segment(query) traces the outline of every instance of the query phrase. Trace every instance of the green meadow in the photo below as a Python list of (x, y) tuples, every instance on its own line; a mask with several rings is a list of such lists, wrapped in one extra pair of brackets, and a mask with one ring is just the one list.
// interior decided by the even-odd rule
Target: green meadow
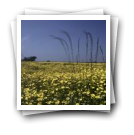
[(22, 63), (21, 61), (21, 104), (24, 105), (106, 105), (106, 63), (82, 63), (60, 62), (27, 62), (23, 61)]

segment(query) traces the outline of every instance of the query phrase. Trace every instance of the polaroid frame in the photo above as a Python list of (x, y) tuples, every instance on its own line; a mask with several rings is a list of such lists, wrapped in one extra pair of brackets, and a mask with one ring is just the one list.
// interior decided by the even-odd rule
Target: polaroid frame
[[(110, 71), (111, 73), (110, 66), (110, 15), (25, 15), (18, 15), (17, 18), (17, 110), (110, 110)], [(21, 105), (21, 20), (106, 20), (106, 105)]]

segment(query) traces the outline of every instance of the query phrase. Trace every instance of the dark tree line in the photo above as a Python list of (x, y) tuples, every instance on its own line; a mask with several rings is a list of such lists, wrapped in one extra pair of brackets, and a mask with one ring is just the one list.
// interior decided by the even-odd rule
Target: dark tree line
[(29, 57), (25, 57), (21, 60), (24, 61), (34, 61), (38, 58), (35, 56), (31, 56)]

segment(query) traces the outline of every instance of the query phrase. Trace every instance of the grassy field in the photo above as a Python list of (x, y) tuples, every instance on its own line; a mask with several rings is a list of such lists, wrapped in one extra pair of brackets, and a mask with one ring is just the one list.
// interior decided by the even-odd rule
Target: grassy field
[(21, 104), (24, 105), (105, 105), (106, 103), (106, 63), (74, 63), (52, 62), (21, 62)]

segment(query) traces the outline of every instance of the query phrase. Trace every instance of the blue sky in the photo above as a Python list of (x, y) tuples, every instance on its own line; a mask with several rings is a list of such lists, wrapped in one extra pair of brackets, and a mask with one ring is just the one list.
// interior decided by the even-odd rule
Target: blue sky
[[(37, 60), (35, 61), (44, 61), (48, 60), (53, 61), (67, 61), (67, 58), (64, 50), (62, 45), (61, 44), (58, 40), (54, 39), (49, 35), (52, 35), (65, 39), (69, 45), (69, 41), (66, 35), (60, 31), (64, 31), (68, 32), (72, 40), (74, 56), (75, 62), (76, 60), (76, 56), (78, 53), (78, 40), (80, 37), (80, 61), (86, 61), (86, 36), (83, 31), (86, 31), (91, 33), (93, 38), (93, 60), (95, 60), (95, 55), (97, 44), (97, 40), (99, 37), (99, 44), (101, 47), (103, 51), (105, 59), (106, 59), (106, 21), (104, 20), (22, 20), (21, 23), (21, 45), (22, 59), (24, 55), (26, 57), (33, 56), (37, 56)], [(98, 56), (98, 62), (102, 62), (103, 61), (101, 52), (99, 49)], [(89, 38), (89, 43), (88, 58), (90, 59), (91, 55), (90, 50), (91, 52), (91, 47), (90, 40)]]

